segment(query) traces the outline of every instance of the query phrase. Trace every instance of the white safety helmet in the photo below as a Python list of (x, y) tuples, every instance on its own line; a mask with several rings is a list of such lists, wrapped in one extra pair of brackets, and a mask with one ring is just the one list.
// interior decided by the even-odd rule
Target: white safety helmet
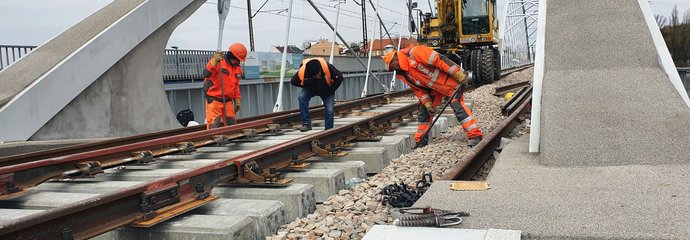
[(385, 55), (390, 52), (393, 51), (395, 51), (395, 46), (388, 44), (390, 45), (386, 45), (383, 50), (383, 55)]

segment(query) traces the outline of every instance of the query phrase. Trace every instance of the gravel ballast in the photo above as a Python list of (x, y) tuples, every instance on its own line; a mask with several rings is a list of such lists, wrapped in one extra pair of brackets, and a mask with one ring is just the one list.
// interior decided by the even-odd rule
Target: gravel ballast
[[(438, 179), (445, 171), (455, 165), (469, 149), (465, 133), (461, 126), (451, 128), (441, 136), (431, 140), (428, 146), (403, 155), (391, 161), (389, 166), (381, 170), (378, 174), (371, 177), (365, 182), (355, 185), (352, 189), (339, 191), (339, 193), (330, 197), (322, 204), (318, 205), (316, 211), (305, 218), (299, 218), (281, 227), (276, 235), (266, 237), (267, 240), (297, 239), (361, 239), (371, 227), (377, 224), (391, 224), (393, 220), (389, 212), (389, 208), (381, 204), (381, 189), (390, 184), (403, 182), (411, 184), (420, 179), (424, 173), (432, 173), (434, 179)], [(485, 85), (465, 94), (466, 102), (472, 102), (472, 110), (484, 134), (491, 132), (505, 117), (501, 115), (502, 97), (497, 97), (493, 95), (495, 87), (532, 79), (532, 68), (518, 72), (514, 73), (493, 84)], [(513, 131), (523, 135), (525, 131)], [(527, 126), (524, 121), (522, 125)]]

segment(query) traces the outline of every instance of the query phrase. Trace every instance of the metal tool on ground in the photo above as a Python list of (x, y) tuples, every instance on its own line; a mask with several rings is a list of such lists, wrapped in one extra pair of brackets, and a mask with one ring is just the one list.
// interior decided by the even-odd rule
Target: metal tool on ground
[[(434, 116), (433, 120), (429, 126), (425, 131), (421, 139), (423, 139), (427, 137), (429, 133), (433, 128), (434, 125), (438, 119), (443, 113), (445, 110), (450, 104), (452, 99), (456, 97), (459, 92), (461, 95), (465, 88), (464, 84), (459, 84), (458, 87), (450, 98), (444, 105), (440, 111), (437, 111), (436, 115)], [(467, 71), (466, 78), (468, 78), (468, 82), (473, 80), (473, 75), (472, 71)], [(413, 82), (412, 80), (407, 73), (402, 74), (409, 82)], [(418, 141), (420, 142), (417, 142), (414, 148), (418, 148), (422, 142), (423, 141)]]
[[(231, 0), (218, 0), (217, 11), (218, 11), (219, 23), (218, 39), (217, 48), (217, 52), (221, 52), (222, 40), (223, 33), (225, 20), (229, 11)], [(219, 79), (222, 97), (221, 96), (223, 106), (222, 111), (223, 117), (222, 115), (222, 120), (223, 126), (228, 126), (227, 121), (226, 98), (224, 85), (222, 77), (222, 70), (219, 71)], [(220, 61), (217, 66), (220, 69), (223, 67)]]
[(394, 220), (394, 224), (397, 226), (412, 227), (444, 227), (458, 225), (462, 223), (463, 221), (462, 217), (471, 215), (467, 212), (458, 212), (450, 211), (428, 207), (421, 208), (402, 208), (398, 211), (404, 215), (399, 218)]

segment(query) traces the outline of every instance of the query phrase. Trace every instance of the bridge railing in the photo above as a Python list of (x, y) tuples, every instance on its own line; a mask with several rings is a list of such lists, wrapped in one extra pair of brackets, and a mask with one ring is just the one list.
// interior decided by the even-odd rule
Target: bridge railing
[(15, 62), (33, 50), (36, 46), (32, 46), (8, 45), (0, 45), (0, 70), (2, 70), (14, 62)]
[(163, 81), (190, 80), (203, 80), (203, 70), (207, 62), (213, 55), (215, 51), (199, 50), (191, 50), (165, 49), (163, 57)]

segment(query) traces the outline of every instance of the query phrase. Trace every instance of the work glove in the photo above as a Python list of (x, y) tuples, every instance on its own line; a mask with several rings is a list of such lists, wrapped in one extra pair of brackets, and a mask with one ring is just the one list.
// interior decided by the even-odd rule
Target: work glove
[(241, 107), (241, 99), (239, 98), (235, 98), (234, 101), (235, 107), (234, 105), (235, 112), (239, 112), (239, 111)]
[(215, 67), (218, 63), (219, 62), (221, 61), (222, 57), (222, 53), (220, 51), (216, 51), (216, 52), (212, 57), (210, 60), (211, 65)]
[(433, 114), (432, 115), (436, 113), (436, 109), (433, 107), (431, 102), (426, 102), (424, 105), (426, 108), (429, 114)]
[(458, 83), (463, 84), (467, 84), (468, 80), (464, 73), (461, 71), (456, 71), (452, 76)]

